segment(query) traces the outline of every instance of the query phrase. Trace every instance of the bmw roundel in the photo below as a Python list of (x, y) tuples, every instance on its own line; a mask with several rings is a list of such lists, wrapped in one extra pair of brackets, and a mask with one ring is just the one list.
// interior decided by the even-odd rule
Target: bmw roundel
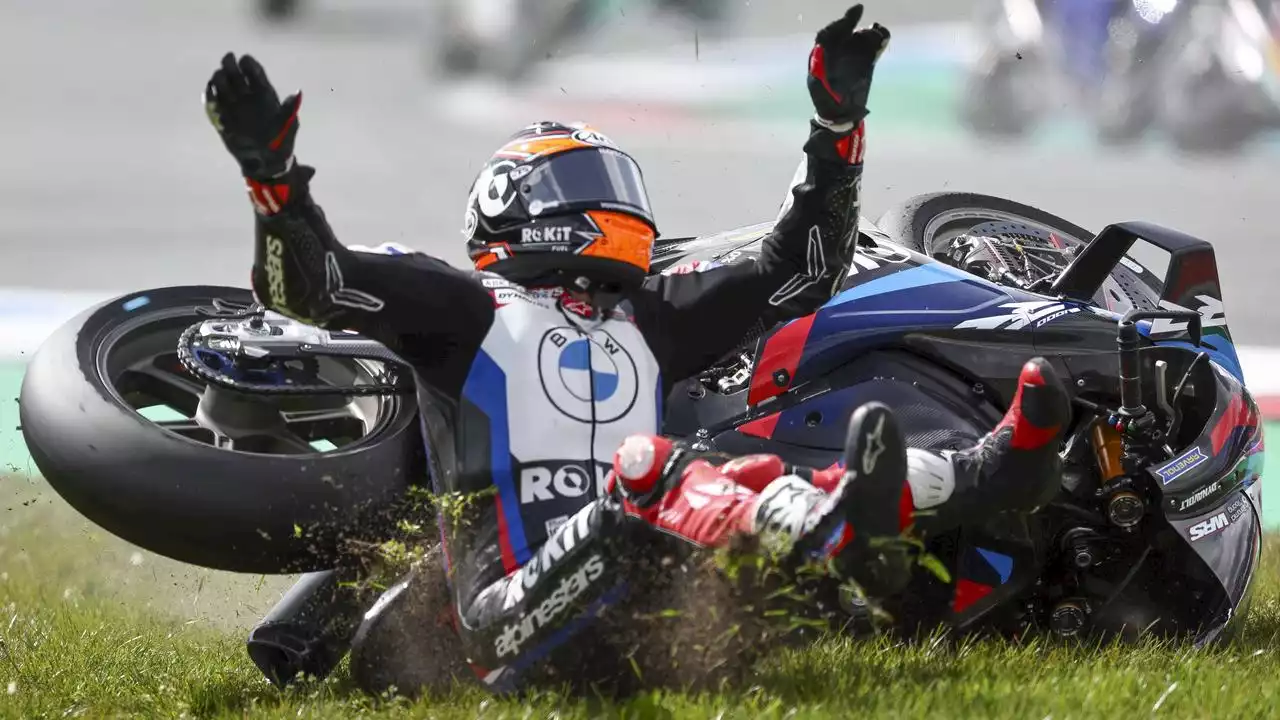
[(602, 349), (592, 353), (592, 343), (587, 337), (569, 342), (559, 354), (559, 376), (569, 393), (579, 400), (586, 402), (599, 401), (606, 401), (617, 392), (619, 381), (617, 364)]
[(543, 336), (539, 351), (539, 377), (546, 396), (561, 413), (580, 422), (610, 423), (624, 417), (634, 405), (638, 391), (638, 376), (635, 364), (629, 353), (606, 332), (597, 331), (592, 337), (572, 327), (559, 327), (550, 330)]

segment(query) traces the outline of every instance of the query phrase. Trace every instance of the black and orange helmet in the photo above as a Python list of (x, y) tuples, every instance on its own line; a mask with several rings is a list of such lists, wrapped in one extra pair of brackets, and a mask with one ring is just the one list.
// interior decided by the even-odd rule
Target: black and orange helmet
[(469, 195), (463, 230), (471, 259), (478, 269), (492, 271), (519, 283), (580, 284), (624, 290), (638, 286), (648, 272), (656, 228), (641, 171), (632, 157), (615, 146), (608, 138), (588, 126), (543, 122), (524, 127), (495, 152), (478, 176)]

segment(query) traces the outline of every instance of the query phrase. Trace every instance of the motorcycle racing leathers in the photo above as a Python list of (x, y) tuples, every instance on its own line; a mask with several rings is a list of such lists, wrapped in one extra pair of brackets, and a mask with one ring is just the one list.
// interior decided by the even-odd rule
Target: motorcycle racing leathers
[(338, 242), (308, 189), (313, 170), (300, 164), (268, 182), (247, 180), (258, 215), (252, 285), (259, 300), (272, 310), (324, 328), (355, 330), (384, 344), (413, 367), (419, 390), (434, 490), (442, 499), (440, 519), (457, 611), (457, 624), (469, 660), (480, 675), (507, 683), (519, 669), (560, 641), (568, 619), (607, 600), (615, 581), (609, 553), (599, 542), (624, 515), (604, 497), (603, 484), (616, 449), (628, 435), (656, 432), (670, 385), (707, 367), (756, 330), (815, 311), (842, 285), (856, 245), (864, 127), (840, 128), (814, 120), (801, 167), (772, 232), (764, 239), (759, 258), (698, 272), (654, 277), (618, 307), (603, 313), (557, 288), (524, 288), (494, 274), (456, 269), (436, 258), (387, 246), (387, 253), (354, 252)]

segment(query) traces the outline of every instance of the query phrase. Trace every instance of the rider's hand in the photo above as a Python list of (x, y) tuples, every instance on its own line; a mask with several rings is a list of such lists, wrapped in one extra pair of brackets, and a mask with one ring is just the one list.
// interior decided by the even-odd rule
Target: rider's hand
[(294, 142), (298, 126), (297, 114), (301, 101), (301, 91), (289, 96), (282, 103), (260, 64), (252, 56), (245, 55), (237, 62), (233, 53), (223, 56), (220, 68), (214, 72), (206, 87), (204, 98), (208, 118), (222, 138), (227, 148), (241, 166), (244, 177), (261, 181), (280, 176), (292, 167)]
[(821, 119), (832, 125), (859, 124), (868, 113), (867, 102), (875, 63), (888, 44), (890, 36), (889, 30), (877, 23), (869, 28), (856, 29), (863, 12), (863, 6), (859, 4), (850, 8), (842, 18), (831, 23), (817, 33), (815, 44), (810, 54), (807, 84), (816, 112)]

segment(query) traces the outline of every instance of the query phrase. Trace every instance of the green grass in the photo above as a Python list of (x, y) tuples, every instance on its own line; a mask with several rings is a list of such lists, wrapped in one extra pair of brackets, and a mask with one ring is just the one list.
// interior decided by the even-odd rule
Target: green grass
[(243, 651), (243, 633), (275, 599), (290, 579), (236, 576), (183, 566), (137, 550), (87, 525), (43, 485), (10, 477), (0, 487), (0, 623), (0, 717), (45, 718), (96, 717), (432, 717), (436, 718), (617, 717), (803, 717), (1088, 718), (1156, 716), (1201, 718), (1266, 717), (1280, 714), (1280, 663), (1275, 642), (1280, 631), (1280, 570), (1270, 539), (1247, 640), (1233, 648), (1198, 652), (1184, 646), (1069, 648), (1058, 644), (934, 643), (894, 646), (884, 641), (859, 644), (832, 639), (803, 652), (780, 652), (762, 663), (753, 684), (715, 697), (656, 694), (617, 704), (542, 695), (523, 701), (498, 701), (474, 689), (413, 703), (366, 698), (350, 686), (343, 670), (328, 680), (281, 694), (262, 680)]

